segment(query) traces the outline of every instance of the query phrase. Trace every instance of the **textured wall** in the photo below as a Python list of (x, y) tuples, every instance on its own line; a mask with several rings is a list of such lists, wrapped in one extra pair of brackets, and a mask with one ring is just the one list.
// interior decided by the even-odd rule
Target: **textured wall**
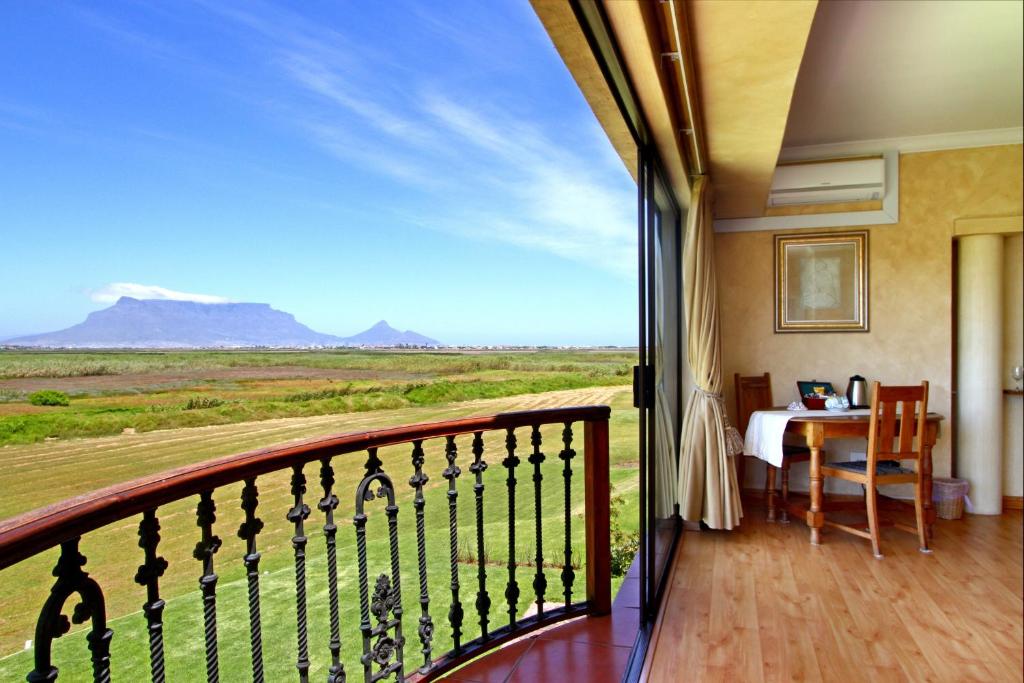
[[(724, 233), (715, 235), (722, 317), (723, 355), (727, 404), (731, 414), (735, 409), (731, 378), (734, 372), (757, 374), (768, 370), (772, 375), (775, 404), (785, 404), (797, 398), (796, 379), (831, 380), (839, 392), (845, 390), (849, 376), (855, 373), (886, 383), (916, 383), (925, 378), (930, 381), (930, 409), (948, 416), (950, 412), (951, 367), (951, 257), (954, 222), (957, 218), (1022, 214), (1022, 146), (1007, 146), (908, 154), (900, 157), (900, 223), (869, 228), (870, 332), (774, 334), (773, 330), (773, 232)], [(934, 451), (935, 476), (948, 476), (950, 465), (949, 434), (943, 433)], [(831, 451), (864, 450), (864, 442), (837, 442), (828, 444)], [(763, 469), (749, 465), (747, 487), (763, 482)], [(793, 489), (806, 489), (805, 469), (794, 469)]]

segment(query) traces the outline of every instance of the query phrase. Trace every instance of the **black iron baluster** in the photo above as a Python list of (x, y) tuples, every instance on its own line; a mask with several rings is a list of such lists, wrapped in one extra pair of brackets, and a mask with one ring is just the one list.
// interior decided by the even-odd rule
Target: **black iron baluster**
[(219, 679), (219, 666), (216, 619), (216, 589), (218, 577), (214, 570), (214, 556), (221, 545), (221, 539), (212, 533), (212, 526), (216, 519), (215, 513), (216, 509), (212, 490), (200, 493), (200, 501), (197, 507), (197, 524), (201, 529), (201, 539), (195, 546), (193, 557), (203, 563), (203, 573), (200, 579), (200, 586), (203, 598), (204, 630), (207, 678), (209, 683), (216, 683)]
[(572, 587), (575, 577), (575, 573), (572, 566), (571, 531), (571, 479), (572, 475), (571, 462), (576, 453), (571, 447), (573, 434), (570, 422), (566, 422), (562, 434), (563, 448), (558, 457), (564, 462), (563, 474), (564, 482), (564, 517), (565, 535), (564, 564), (561, 574), (561, 578), (564, 589), (564, 599), (567, 607), (571, 604)]
[(338, 598), (336, 548), (336, 537), (337, 527), (334, 521), (334, 512), (339, 504), (339, 498), (332, 492), (335, 480), (329, 457), (321, 458), (320, 480), (325, 494), (318, 504), (318, 509), (325, 513), (325, 524), (323, 528), (326, 540), (328, 571), (328, 584), (331, 636), (329, 645), (332, 661), (328, 674), (328, 683), (344, 683), (347, 678), (340, 657), (340, 622)]
[(431, 660), (433, 625), (429, 612), (429, 600), (427, 576), (424, 509), (425, 501), (423, 494), (423, 486), (429, 481), (429, 477), (423, 472), (424, 456), (421, 440), (414, 440), (411, 460), (415, 471), (408, 483), (415, 489), (414, 504), (416, 523), (418, 565), (421, 613), (419, 620), (418, 634), (422, 646), (421, 651), (424, 656), (424, 662), (419, 670), (423, 675), (430, 671)]
[(458, 571), (458, 547), (457, 504), (458, 492), (456, 486), (456, 480), (462, 472), (455, 462), (457, 455), (457, 447), (455, 441), (455, 436), (446, 436), (445, 455), (448, 465), (443, 474), (444, 478), (448, 480), (449, 527), (451, 584), (452, 600), (448, 616), (449, 622), (452, 628), (454, 650), (457, 654), (461, 649), (463, 610), (459, 597), (460, 585)]
[(307, 683), (310, 664), (308, 654), (307, 608), (305, 561), (305, 548), (307, 541), (304, 531), (304, 523), (310, 513), (310, 507), (303, 502), (306, 486), (306, 478), (302, 472), (303, 464), (292, 466), (291, 489), (295, 505), (286, 514), (287, 520), (294, 524), (295, 535), (291, 538), (294, 552), (296, 591), (297, 641), (297, 658), (296, 665), (301, 683)]
[[(384, 510), (388, 518), (389, 542), (391, 557), (391, 587), (389, 597), (385, 591), (385, 606), (388, 600), (393, 601), (393, 623), (396, 630), (396, 635), (393, 646), (379, 640), (375, 649), (378, 664), (389, 651), (393, 647), (397, 658), (396, 667), (396, 681), (404, 681), (404, 638), (401, 625), (403, 610), (401, 602), (401, 591), (398, 534), (398, 521), (397, 516), (399, 509), (395, 502), (395, 491), (389, 479), (385, 491), (388, 497), (388, 504)], [(378, 675), (378, 680), (388, 675), (386, 666), (384, 672)]]
[[(57, 680), (58, 668), (53, 666), (51, 657), (52, 641), (68, 632), (71, 623), (80, 624), (91, 619), (92, 627), (87, 637), (93, 668), (93, 683), (110, 683), (110, 647), (113, 631), (107, 628), (104, 598), (99, 585), (82, 568), (86, 563), (86, 558), (77, 551), (80, 537), (61, 543), (61, 553), (53, 571), (56, 581), (40, 613), (35, 633), (34, 670), (26, 676), (29, 683), (41, 683)], [(82, 600), (74, 609), (70, 622), (61, 612), (66, 601), (73, 593), (78, 593)]]
[[(402, 616), (398, 546), (397, 505), (392, 481), (384, 472), (376, 448), (370, 448), (364, 477), (357, 488), (353, 521), (356, 531), (357, 553), (363, 654), (360, 659), (364, 669), (364, 681), (374, 683), (395, 674), (397, 681), (404, 681), (404, 637), (402, 631)], [(388, 520), (391, 561), (391, 578), (385, 572), (378, 576), (372, 598), (369, 593), (366, 540), (366, 524), (365, 503), (386, 497), (388, 502), (385, 510)], [(377, 626), (371, 625), (371, 614), (377, 619)], [(394, 629), (394, 637), (388, 636), (388, 631)], [(374, 484), (379, 485), (375, 493), (371, 488)], [(379, 668), (374, 671), (374, 663)]]
[(515, 576), (516, 562), (515, 530), (516, 522), (515, 514), (516, 500), (516, 487), (515, 468), (520, 464), (520, 460), (515, 454), (517, 443), (514, 428), (507, 428), (506, 443), (507, 457), (502, 461), (502, 465), (507, 469), (508, 507), (508, 550), (509, 554), (508, 563), (509, 578), (505, 593), (505, 597), (508, 604), (509, 624), (514, 627), (516, 621), (517, 605), (520, 592)]
[(246, 542), (246, 552), (243, 558), (243, 562), (246, 569), (250, 628), (251, 657), (253, 677), (254, 682), (261, 683), (264, 679), (264, 667), (262, 647), (262, 633), (260, 608), (259, 565), (261, 554), (257, 551), (256, 538), (263, 528), (265, 523), (254, 515), (258, 505), (258, 490), (254, 478), (246, 479), (241, 496), (241, 506), (245, 514), (245, 519), (240, 526), (237, 533), (238, 537)]
[(542, 480), (541, 465), (545, 460), (545, 454), (541, 452), (542, 438), (539, 424), (532, 427), (531, 440), (533, 451), (527, 461), (534, 466), (533, 479), (534, 486), (536, 551), (535, 557), (536, 571), (533, 583), (533, 588), (535, 593), (538, 616), (543, 616), (544, 608), (544, 600), (547, 583), (544, 571), (544, 562), (542, 536), (541, 489)]
[(487, 464), (482, 458), (484, 447), (482, 436), (482, 432), (475, 432), (472, 444), (472, 449), (474, 460), (469, 469), (475, 476), (474, 490), (476, 507), (476, 518), (478, 573), (478, 589), (475, 605), (480, 618), (481, 638), (485, 640), (489, 637), (488, 622), (488, 617), (491, 601), (486, 588), (486, 556), (484, 542), (483, 501), (484, 485), (482, 481), (483, 472), (487, 469)]
[(160, 539), (159, 531), (160, 527), (155, 509), (145, 511), (139, 525), (138, 534), (140, 539), (138, 544), (144, 551), (144, 563), (138, 567), (134, 581), (147, 588), (147, 601), (142, 607), (147, 620), (150, 652), (151, 678), (154, 683), (163, 683), (165, 679), (165, 671), (162, 615), (165, 603), (159, 596), (159, 579), (169, 565), (165, 559), (157, 555), (157, 549)]

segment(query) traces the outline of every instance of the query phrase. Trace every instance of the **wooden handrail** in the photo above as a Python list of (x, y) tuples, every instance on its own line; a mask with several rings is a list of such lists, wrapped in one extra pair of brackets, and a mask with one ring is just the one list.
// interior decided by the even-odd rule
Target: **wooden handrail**
[[(393, 428), (310, 439), (299, 443), (256, 450), (184, 467), (95, 491), (0, 521), (0, 570), (62, 543), (112, 523), (193, 495), (326, 457), (410, 442), (415, 440), (526, 426), (571, 422), (606, 423), (610, 415), (608, 406), (580, 406), (504, 413), (488, 416), (402, 426)], [(604, 462), (607, 469), (607, 439), (605, 435)]]

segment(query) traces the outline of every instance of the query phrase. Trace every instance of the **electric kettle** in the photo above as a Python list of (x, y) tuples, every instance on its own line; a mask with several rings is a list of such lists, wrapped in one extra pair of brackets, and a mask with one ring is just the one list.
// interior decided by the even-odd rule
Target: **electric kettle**
[(850, 377), (848, 387), (846, 393), (850, 408), (870, 408), (867, 383), (864, 377), (857, 375)]

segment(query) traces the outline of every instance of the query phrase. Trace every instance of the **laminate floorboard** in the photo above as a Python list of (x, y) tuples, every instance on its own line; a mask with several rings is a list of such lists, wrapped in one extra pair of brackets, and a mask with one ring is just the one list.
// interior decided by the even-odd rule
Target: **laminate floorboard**
[(882, 530), (882, 560), (874, 559), (868, 541), (828, 528), (819, 547), (810, 546), (807, 528), (803, 523), (767, 523), (760, 501), (746, 501), (742, 526), (731, 532), (686, 532), (676, 558), (645, 673), (651, 683), (691, 681), (1024, 681), (1024, 530), (1020, 511), (1009, 511), (997, 517), (967, 515), (963, 520), (937, 520), (931, 555), (919, 553), (915, 536), (889, 527)]

